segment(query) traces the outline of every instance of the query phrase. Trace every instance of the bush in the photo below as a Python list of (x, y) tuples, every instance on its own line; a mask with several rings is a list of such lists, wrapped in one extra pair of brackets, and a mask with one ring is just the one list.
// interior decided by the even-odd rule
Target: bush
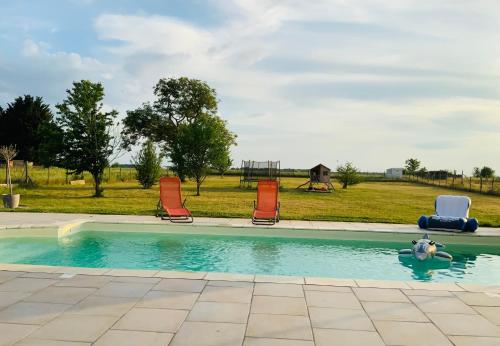
[(352, 165), (352, 163), (348, 162), (344, 165), (338, 166), (337, 169), (337, 178), (342, 184), (342, 189), (346, 189), (348, 185), (353, 185), (359, 183), (362, 179), (357, 168)]
[(141, 150), (138, 154), (134, 161), (134, 166), (137, 172), (136, 176), (141, 186), (145, 189), (151, 188), (155, 184), (159, 178), (161, 170), (161, 156), (156, 153), (153, 143), (151, 141), (147, 141), (143, 146)]

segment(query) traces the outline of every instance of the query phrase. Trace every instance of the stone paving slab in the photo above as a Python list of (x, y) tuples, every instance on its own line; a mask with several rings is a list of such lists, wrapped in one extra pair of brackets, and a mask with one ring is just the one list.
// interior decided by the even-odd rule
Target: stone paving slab
[[(264, 283), (255, 276), (211, 275), (218, 280), (209, 280), (206, 273), (191, 275), (176, 275), (170, 272), (165, 279), (153, 270), (148, 278), (143, 271), (116, 270), (110, 275), (102, 275), (110, 270), (84, 274), (64, 274), (65, 267), (48, 267), (46, 274), (36, 265), (32, 273), (24, 264), (20, 272), (19, 265), (5, 265), (0, 273), (0, 345), (53, 345), (57, 346), (84, 345), (188, 345), (305, 346), (337, 344), (346, 345), (421, 345), (423, 334), (427, 344), (435, 346), (500, 345), (500, 294), (482, 290), (479, 285), (468, 286), (440, 285), (420, 283), (416, 285), (402, 282), (364, 281), (355, 282), (345, 281), (352, 286), (338, 286), (338, 281), (325, 281), (267, 276)], [(294, 282), (315, 282), (316, 284), (298, 284)]]

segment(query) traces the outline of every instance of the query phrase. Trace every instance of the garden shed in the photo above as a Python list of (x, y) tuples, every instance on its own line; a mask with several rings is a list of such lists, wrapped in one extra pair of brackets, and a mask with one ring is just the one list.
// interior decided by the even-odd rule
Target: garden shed
[[(309, 180), (303, 184), (302, 184), (296, 188), (299, 188), (308, 184), (310, 185), (306, 191), (311, 192), (329, 192), (334, 189), (331, 180), (331, 170), (326, 166), (322, 164), (318, 164), (309, 170)], [(314, 187), (314, 184), (324, 184), (326, 187), (320, 188)]]

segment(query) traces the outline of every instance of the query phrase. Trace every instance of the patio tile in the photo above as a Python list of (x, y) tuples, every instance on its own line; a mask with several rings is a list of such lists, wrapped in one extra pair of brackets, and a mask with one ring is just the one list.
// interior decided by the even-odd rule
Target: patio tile
[(476, 312), (470, 307), (457, 298), (451, 297), (439, 297), (417, 296), (410, 296), (410, 298), (422, 311), (427, 312), (455, 313), (462, 314), (475, 314)]
[(26, 338), (15, 344), (15, 346), (88, 346), (92, 345), (90, 343), (80, 342), (63, 341), (55, 340), (42, 339), (30, 338)]
[(106, 275), (113, 276), (134, 277), (144, 277), (148, 278), (153, 277), (160, 271), (156, 270), (141, 270), (133, 269), (135, 270), (127, 269), (112, 269), (106, 273)]
[(313, 340), (309, 318), (302, 316), (275, 315), (269, 314), (250, 314), (249, 322), (248, 322), (246, 335), (252, 337), (279, 338), (290, 339)]
[(374, 326), (366, 314), (363, 310), (349, 309), (323, 308), (311, 307), (309, 310), (311, 322), (313, 328), (349, 329), (350, 330), (360, 330), (375, 331)]
[(36, 338), (61, 340), (66, 341), (74, 341), (93, 342), (99, 338), (102, 334), (114, 324), (117, 318), (112, 316), (90, 315), (62, 314), (33, 333), (31, 336)]
[(42, 289), (47, 287), (57, 282), (56, 280), (48, 279), (25, 278), (21, 278), (17, 277), (5, 282), (0, 285), (0, 291), (21, 292), (35, 292)]
[(0, 309), (15, 303), (29, 296), (31, 294), (27, 292), (0, 292)]
[(243, 281), (219, 281), (215, 280), (213, 281), (209, 281), (208, 280), (207, 285), (221, 287), (254, 287), (254, 283), (253, 282)]
[(456, 283), (465, 290), (471, 292), (481, 292), (496, 293), (500, 294), (500, 285), (484, 285), (472, 284)]
[(305, 284), (304, 279), (303, 277), (295, 276), (285, 276), (265, 275), (256, 275), (254, 281), (257, 282), (280, 283), (278, 284)]
[(210, 272), (205, 275), (205, 280), (216, 281), (244, 281), (253, 282), (254, 280), (254, 275), (248, 274), (224, 273), (220, 273)]
[(49, 279), (60, 279), (58, 278), (62, 275), (59, 273), (53, 273), (35, 272), (27, 272), (23, 274), (18, 277), (25, 278), (30, 278)]
[(429, 321), (425, 315), (414, 305), (410, 303), (377, 302), (362, 302), (363, 307), (372, 320), (401, 321), (425, 322)]
[(463, 336), (449, 336), (450, 340), (453, 342), (455, 346), (496, 346), (500, 345), (500, 338), (490, 337), (485, 337)]
[(102, 275), (111, 270), (108, 268), (96, 268), (74, 267), (59, 267), (53, 272), (60, 273), (74, 274), (91, 275)]
[(183, 310), (158, 309), (140, 308), (133, 308), (118, 321), (113, 327), (113, 329), (161, 332), (175, 333), (179, 328), (185, 319), (188, 312)]
[(371, 301), (394, 302), (399, 302), (408, 303), (410, 302), (406, 296), (398, 289), (391, 289), (369, 288), (352, 288), (357, 297), (362, 301)]
[(250, 304), (242, 303), (232, 303), (210, 302), (197, 302), (192, 309), (187, 318), (187, 321), (219, 322), (236, 323), (246, 323), (248, 318), (250, 308)]
[(252, 296), (252, 291), (253, 291), (251, 287), (226, 287), (206, 286), (199, 298), (199, 301), (229, 302), (240, 303), (250, 303)]
[(170, 333), (144, 332), (144, 331), (110, 330), (101, 336), (97, 342), (92, 345), (97, 346), (114, 346), (118, 345), (123, 346), (163, 346), (168, 345), (174, 335)]
[(55, 303), (64, 304), (75, 304), (79, 302), (97, 290), (93, 288), (67, 287), (53, 287), (48, 287), (32, 295), (25, 299), (26, 301), (39, 302)]
[(394, 345), (417, 346), (427, 345), (438, 346), (452, 346), (451, 342), (431, 323), (407, 322), (385, 321), (374, 321), (375, 325), (378, 331), (386, 345)]
[(500, 295), (491, 293), (484, 293), (462, 292), (455, 292), (456, 296), (469, 305), (486, 306), (495, 306), (500, 307)]
[(500, 326), (500, 307), (479, 306), (474, 306), (473, 308), (479, 313), (485, 317), (489, 320), (494, 324)]
[(354, 280), (350, 279), (325, 278), (319, 277), (306, 277), (305, 279), (305, 283), (309, 285), (334, 286), (343, 286), (356, 287), (357, 285)]
[(116, 297), (94, 296), (90, 296), (68, 310), (68, 313), (74, 314), (91, 315), (106, 315), (118, 317), (122, 316), (134, 306), (137, 301), (137, 298), (124, 298)]
[(60, 304), (55, 304), (32, 302), (19, 302), (8, 307), (0, 311), (0, 322), (10, 323), (31, 324), (42, 324), (51, 320), (62, 313), (71, 306), (70, 305)]
[(161, 278), (152, 277), (148, 277), (120, 276), (112, 276), (112, 282), (134, 283), (151, 284), (155, 284), (161, 281)]
[(244, 341), (243, 346), (315, 346), (314, 342), (312, 341), (299, 340), (285, 339), (260, 338), (259, 338), (246, 337)]
[(335, 286), (317, 285), (313, 285), (305, 284), (307, 285), (303, 285), (304, 292), (305, 291), (314, 291), (333, 292), (348, 293), (352, 293), (352, 291), (351, 287)]
[(153, 286), (153, 284), (131, 283), (110, 282), (98, 290), (93, 294), (100, 296), (104, 296), (132, 298), (142, 298)]
[(0, 283), (2, 283), (9, 280), (22, 275), (26, 273), (22, 272), (10, 271), (0, 271)]
[(204, 279), (207, 273), (205, 272), (198, 272), (178, 271), (159, 271), (155, 276), (155, 277), (164, 278), (170, 278), (189, 279)]
[(79, 275), (72, 276), (74, 277), (59, 280), (54, 286), (65, 287), (81, 287), (96, 288), (100, 288), (105, 285), (111, 281), (112, 277), (106, 276)]
[(326, 292), (318, 291), (305, 291), (307, 305), (311, 307), (330, 307), (334, 308), (357, 309), (362, 309), (361, 304), (353, 293)]
[(481, 315), (457, 314), (427, 313), (428, 317), (447, 335), (459, 335), (482, 336), (491, 336), (500, 337), (500, 328), (489, 321)]
[(414, 289), (435, 290), (456, 291), (464, 291), (462, 288), (457, 285), (453, 283), (432, 283), (426, 282), (412, 281), (408, 281), (410, 282), (406, 282), (410, 287)]
[(29, 335), (40, 326), (34, 325), (18, 324), (4, 323), (0, 323), (0, 345), (13, 345), (13, 344)]
[(194, 292), (198, 293), (202, 291), (205, 286), (207, 281), (203, 280), (176, 279), (163, 279), (155, 286), (154, 286), (153, 290), (174, 291), (190, 292)]
[(410, 288), (406, 283), (402, 281), (388, 280), (360, 280), (356, 279), (355, 281), (359, 287), (383, 288), (385, 288), (409, 289)]
[(342, 330), (330, 329), (321, 329), (313, 328), (316, 346), (329, 346), (333, 345), (352, 346), (385, 346), (377, 332), (369, 331)]
[(253, 295), (271, 296), (288, 297), (304, 297), (303, 289), (301, 285), (291, 284), (262, 283), (257, 283), (256, 282)]
[(240, 346), (243, 342), (245, 331), (245, 324), (202, 322), (185, 322), (175, 336), (169, 346), (217, 346), (221, 345), (228, 346)]
[(137, 307), (156, 308), (183, 309), (191, 309), (195, 303), (200, 293), (183, 292), (175, 291), (150, 291), (138, 302)]
[(403, 289), (402, 292), (408, 296), (422, 296), (443, 297), (454, 297), (454, 294), (450, 292), (446, 291), (435, 291), (431, 290), (413, 289)]
[(252, 301), (251, 308), (251, 313), (279, 314), (286, 315), (307, 316), (308, 312), (305, 300), (304, 298), (286, 297), (260, 296), (254, 296)]

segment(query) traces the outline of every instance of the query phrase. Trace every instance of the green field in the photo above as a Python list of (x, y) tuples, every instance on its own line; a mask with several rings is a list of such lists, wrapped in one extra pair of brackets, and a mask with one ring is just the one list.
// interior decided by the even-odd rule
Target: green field
[[(281, 214), (283, 219), (349, 221), (403, 223), (415, 223), (421, 214), (432, 214), (434, 200), (437, 195), (458, 193), (469, 195), (472, 199), (471, 215), (478, 218), (482, 226), (500, 227), (500, 197), (474, 193), (458, 192), (443, 188), (400, 182), (366, 182), (343, 190), (335, 183), (336, 192), (328, 194), (307, 193), (295, 189), (305, 178), (282, 178), (281, 201)], [(92, 198), (92, 186), (71, 186), (62, 184), (44, 185), (29, 189), (17, 188), (16, 192), (21, 193), (21, 204), (24, 206), (17, 211), (120, 214), (154, 215), (158, 197), (158, 187), (143, 191), (134, 181), (115, 181), (105, 184), (104, 198)], [(222, 178), (213, 176), (208, 178), (202, 187), (201, 196), (194, 196), (195, 186), (191, 181), (183, 184), (184, 195), (187, 199), (187, 205), (195, 216), (228, 217), (250, 217), (256, 193), (255, 189), (239, 188), (239, 177), (226, 177)], [(5, 193), (7, 189), (0, 189), (0, 193)]]

